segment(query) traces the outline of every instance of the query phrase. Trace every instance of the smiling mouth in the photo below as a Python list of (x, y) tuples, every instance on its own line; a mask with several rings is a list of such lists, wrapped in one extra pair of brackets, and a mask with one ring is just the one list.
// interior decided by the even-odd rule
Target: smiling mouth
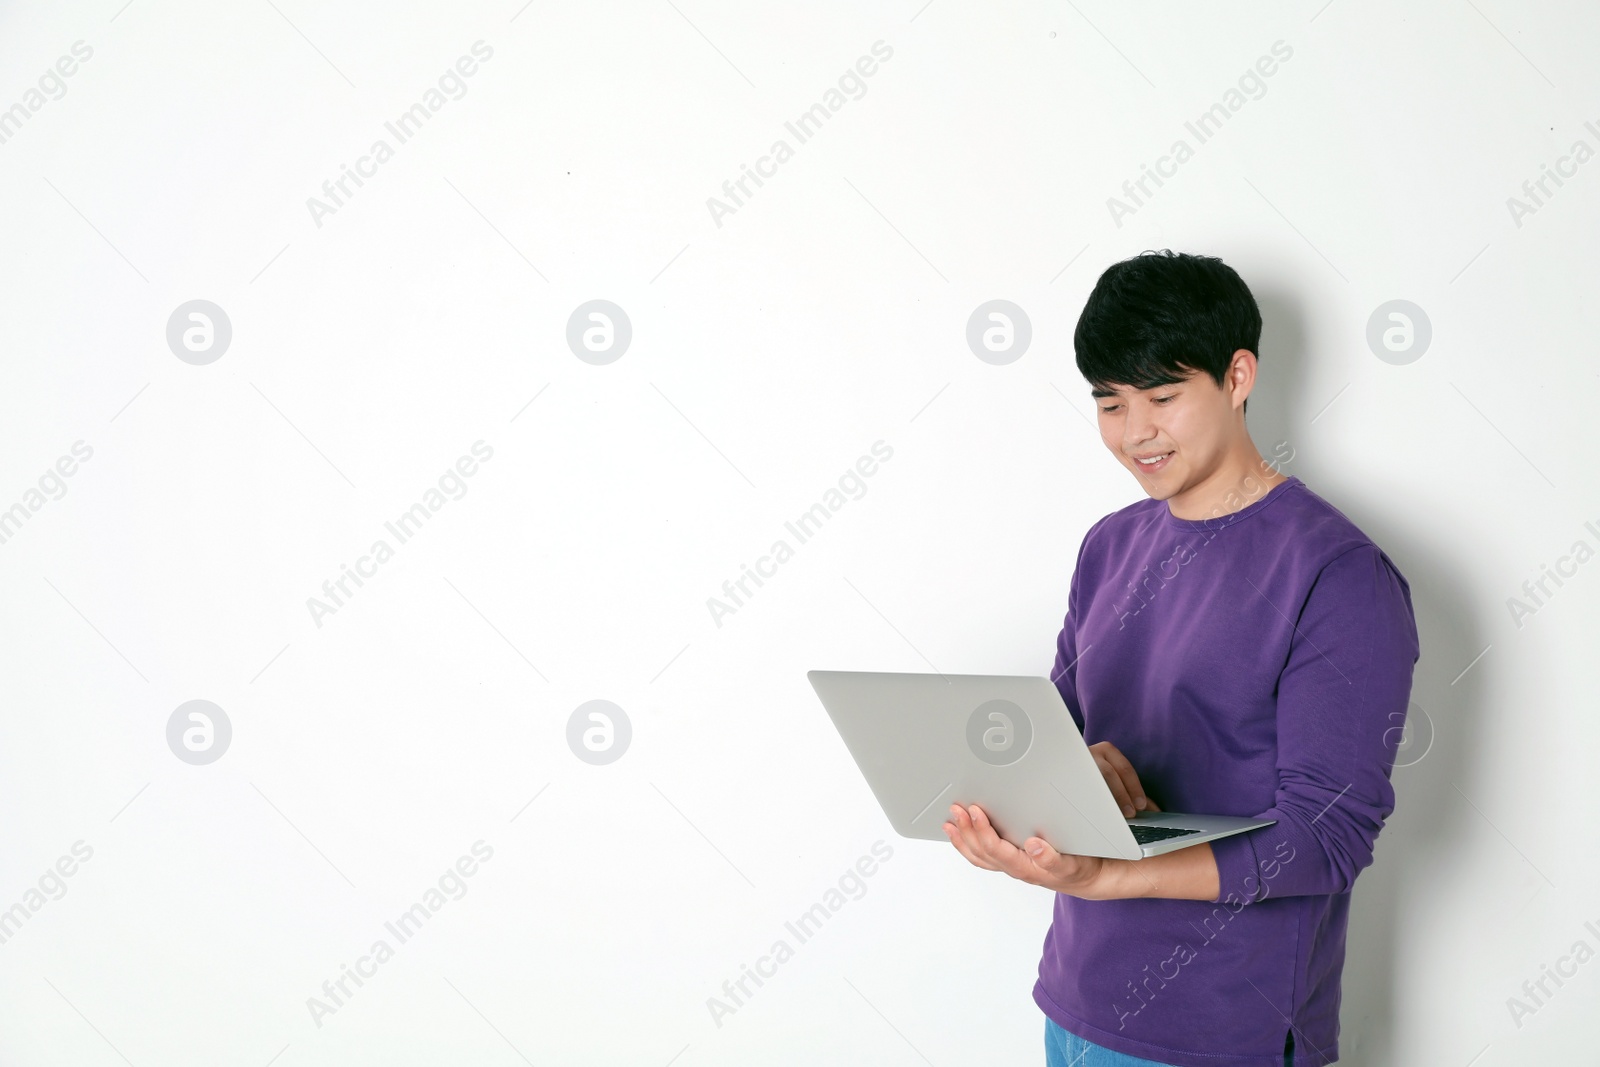
[(1148, 460), (1137, 457), (1133, 457), (1138, 467), (1142, 470), (1159, 470), (1165, 465), (1173, 454), (1170, 451), (1148, 459)]

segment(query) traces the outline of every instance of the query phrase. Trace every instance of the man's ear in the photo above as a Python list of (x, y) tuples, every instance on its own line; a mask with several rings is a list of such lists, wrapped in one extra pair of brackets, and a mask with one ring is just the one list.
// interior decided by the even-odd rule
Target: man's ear
[(1241, 348), (1234, 351), (1227, 374), (1227, 381), (1231, 391), (1242, 409), (1254, 387), (1257, 369), (1257, 356), (1248, 349)]

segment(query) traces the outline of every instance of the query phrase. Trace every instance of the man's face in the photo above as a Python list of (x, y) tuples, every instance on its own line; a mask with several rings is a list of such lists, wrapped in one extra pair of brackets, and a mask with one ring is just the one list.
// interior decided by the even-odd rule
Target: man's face
[[(1179, 382), (1142, 391), (1115, 385), (1107, 386), (1112, 393), (1096, 397), (1099, 430), (1104, 444), (1137, 479), (1151, 498), (1167, 500), (1202, 482), (1222, 464), (1230, 446), (1235, 413), (1229, 392), (1217, 386), (1207, 374), (1195, 371)], [(1140, 459), (1155, 458), (1149, 465)]]

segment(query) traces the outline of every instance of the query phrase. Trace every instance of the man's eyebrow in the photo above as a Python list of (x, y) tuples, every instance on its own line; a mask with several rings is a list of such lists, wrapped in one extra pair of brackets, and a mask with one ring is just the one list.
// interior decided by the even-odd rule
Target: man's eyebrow
[[(1188, 378), (1175, 379), (1134, 391), (1140, 392), (1150, 392), (1172, 386), (1185, 384)], [(1102, 386), (1096, 386), (1091, 389), (1091, 396), (1096, 399), (1119, 396), (1118, 392)]]

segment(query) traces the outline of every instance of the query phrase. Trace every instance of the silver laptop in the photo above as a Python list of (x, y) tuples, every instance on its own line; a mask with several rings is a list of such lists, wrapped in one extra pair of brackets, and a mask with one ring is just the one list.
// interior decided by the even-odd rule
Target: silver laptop
[(1272, 819), (1146, 811), (1126, 819), (1053, 682), (1043, 677), (828, 671), (812, 670), (808, 678), (893, 828), (904, 837), (948, 841), (943, 829), (952, 803), (980, 805), (1002, 838), (1021, 848), (1028, 837), (1039, 836), (1061, 853), (1137, 860), (1272, 824)]

